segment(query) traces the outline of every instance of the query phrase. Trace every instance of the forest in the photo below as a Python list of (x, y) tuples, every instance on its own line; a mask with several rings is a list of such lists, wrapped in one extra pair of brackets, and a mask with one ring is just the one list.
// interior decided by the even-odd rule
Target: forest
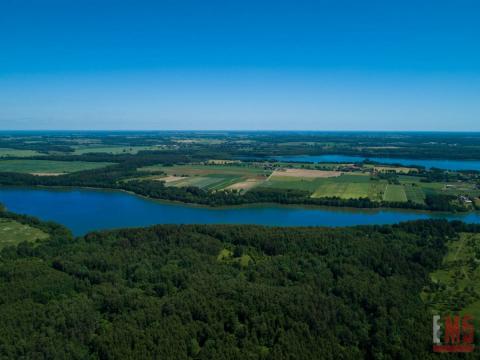
[(333, 154), (354, 155), (370, 157), (386, 157), (432, 159), (480, 159), (479, 133), (442, 132), (356, 132), (284, 131), (111, 131), (107, 132), (97, 131), (58, 131), (54, 132), (29, 131), (25, 132), (0, 132), (0, 148), (7, 148), (23, 150), (33, 150), (43, 154), (59, 153), (72, 154), (76, 149), (102, 146), (104, 152), (106, 146), (122, 146), (126, 147), (145, 146), (163, 146), (167, 148), (211, 149), (225, 154), (255, 156), (288, 155), (310, 155)]
[(49, 240), (4, 248), (0, 253), (0, 358), (134, 359), (139, 358), (183, 359), (386, 359), (437, 358), (431, 351), (431, 317), (420, 297), (421, 290), (430, 285), (430, 273), (438, 269), (448, 249), (447, 244), (458, 240), (463, 233), (480, 233), (480, 226), (440, 220), (417, 221), (394, 225), (341, 228), (285, 228), (235, 225), (160, 225), (147, 228), (95, 232), (73, 239), (63, 227), (2, 211), (0, 216), (13, 218), (40, 227), (51, 235)]

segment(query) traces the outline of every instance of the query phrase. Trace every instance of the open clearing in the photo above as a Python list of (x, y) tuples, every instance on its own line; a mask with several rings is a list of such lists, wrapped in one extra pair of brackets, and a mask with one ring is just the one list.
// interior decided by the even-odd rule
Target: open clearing
[(45, 155), (33, 150), (24, 150), (16, 149), (4, 148), (0, 148), (0, 157), (26, 157), (43, 155)]
[(94, 169), (111, 165), (114, 163), (102, 162), (94, 162), (72, 161), (62, 161), (40, 160), (0, 160), (0, 172), (14, 172), (46, 175), (56, 175), (64, 173), (68, 173), (78, 171)]
[(367, 198), (374, 201), (396, 202), (400, 203), (409, 201), (416, 204), (425, 204), (426, 195), (441, 193), (458, 196), (466, 193), (473, 198), (480, 197), (480, 192), (475, 183), (455, 182), (446, 183), (440, 182), (422, 182), (419, 176), (407, 175), (403, 172), (417, 169), (405, 167), (384, 166), (380, 167), (386, 171), (396, 171), (394, 184), (390, 179), (383, 178), (372, 172), (374, 165), (367, 165), (363, 168), (348, 169), (348, 164), (341, 165), (337, 164), (333, 167), (324, 167), (325, 164), (297, 164), (258, 162), (243, 162), (227, 160), (211, 160), (204, 163), (168, 166), (156, 165), (145, 167), (138, 169), (146, 175), (143, 179), (147, 180), (154, 176), (164, 176), (160, 180), (165, 181), (167, 186), (183, 187), (188, 186), (198, 187), (205, 190), (237, 190), (245, 192), (253, 188), (266, 188), (284, 190), (300, 190), (308, 192), (312, 198), (337, 197), (341, 199), (352, 199)]
[(155, 178), (155, 180), (162, 181), (166, 183), (166, 184), (178, 181), (185, 179), (187, 179), (187, 177), (175, 176), (167, 176), (165, 177)]
[(385, 201), (398, 202), (406, 202), (407, 200), (407, 196), (405, 192), (404, 186), (400, 185), (396, 185), (390, 184), (387, 187), (385, 191), (384, 198)]
[(324, 197), (338, 197), (344, 199), (348, 199), (369, 198), (376, 201), (381, 200), (386, 186), (386, 182), (377, 180), (372, 180), (370, 176), (354, 175), (343, 175), (336, 178), (323, 179), (311, 197), (319, 198)]
[[(226, 164), (216, 165), (191, 164), (189, 165), (163, 166), (151, 166), (140, 168), (141, 171), (163, 171), (167, 176), (157, 179), (161, 181), (167, 179), (166, 186), (187, 187), (191, 186), (214, 191), (226, 189), (234, 189), (238, 187), (239, 190), (245, 191), (263, 181), (272, 172), (261, 167), (252, 167)], [(255, 178), (254, 182), (247, 180)]]
[(0, 218), (0, 249), (1, 249), (7, 246), (16, 245), (21, 242), (26, 241), (31, 242), (37, 240), (46, 239), (49, 235), (38, 229), (21, 223), (13, 220), (8, 219)]
[(253, 178), (240, 182), (236, 183), (225, 188), (227, 190), (232, 190), (247, 191), (251, 189), (260, 184), (263, 180), (264, 179)]
[(124, 153), (127, 154), (136, 154), (141, 151), (160, 150), (164, 147), (160, 146), (92, 146), (90, 147), (79, 147), (75, 149), (74, 154), (76, 155), (80, 155), (88, 153), (99, 153), (120, 154)]
[(269, 175), (271, 171), (266, 170), (262, 167), (255, 167), (232, 165), (214, 165), (191, 164), (185, 165), (166, 166), (156, 165), (143, 167), (138, 170), (143, 171), (162, 171), (169, 175), (186, 176), (193, 176), (197, 175), (201, 176), (208, 175), (232, 175), (243, 176), (265, 174)]
[(405, 184), (404, 187), (405, 193), (407, 197), (408, 200), (417, 203), (421, 204), (424, 203), (425, 198), (425, 194), (422, 189), (421, 187), (412, 185), (410, 184)]
[(427, 291), (422, 294), (423, 299), (426, 300), (432, 310), (442, 314), (458, 311), (465, 314), (469, 314), (478, 319), (480, 316), (480, 234), (461, 234), (459, 241), (451, 241), (447, 244), (448, 248), (448, 252), (443, 261), (442, 268), (430, 274), (432, 281), (437, 285), (434, 291)]
[(323, 178), (338, 177), (343, 173), (336, 171), (310, 170), (308, 169), (288, 168), (287, 169), (275, 170), (271, 176), (272, 177), (280, 176), (283, 177), (293, 177), (314, 178)]

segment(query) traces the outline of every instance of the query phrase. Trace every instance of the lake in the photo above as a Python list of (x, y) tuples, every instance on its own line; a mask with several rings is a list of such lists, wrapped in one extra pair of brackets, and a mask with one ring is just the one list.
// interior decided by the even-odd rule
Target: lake
[(211, 208), (169, 203), (146, 199), (126, 192), (85, 189), (8, 188), (0, 186), (0, 201), (11, 211), (35, 216), (43, 220), (51, 220), (69, 227), (76, 236), (94, 230), (144, 226), (155, 224), (189, 224), (193, 223), (210, 224), (249, 224), (291, 226), (341, 226), (371, 224), (386, 224), (418, 219), (437, 218), (459, 219), (468, 222), (480, 223), (480, 213), (472, 213), (460, 215), (436, 214), (398, 210), (352, 210), (333, 208), (308, 208), (266, 205), (230, 208)]
[(273, 159), (285, 162), (310, 162), (314, 163), (327, 162), (344, 162), (348, 163), (357, 162), (361, 162), (367, 159), (380, 163), (391, 164), (399, 164), (407, 166), (411, 165), (418, 166), (422, 166), (426, 168), (437, 168), (449, 170), (476, 170), (480, 171), (480, 161), (476, 160), (442, 160), (414, 159), (396, 158), (368, 157), (341, 155), (296, 155), (290, 156), (274, 156)]

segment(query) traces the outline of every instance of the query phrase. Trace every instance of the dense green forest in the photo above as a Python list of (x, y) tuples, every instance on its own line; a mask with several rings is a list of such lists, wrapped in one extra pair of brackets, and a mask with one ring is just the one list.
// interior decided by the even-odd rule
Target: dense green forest
[(15, 217), (40, 227), (51, 234), (50, 239), (39, 244), (23, 243), (16, 247), (5, 248), (0, 254), (0, 358), (134, 359), (141, 358), (180, 359), (353, 359), (365, 358), (386, 359), (437, 358), (431, 352), (431, 317), (420, 297), (421, 290), (430, 282), (429, 273), (437, 269), (447, 251), (447, 241), (456, 241), (463, 232), (480, 232), (479, 226), (447, 221), (419, 221), (386, 226), (369, 226), (346, 228), (275, 228), (254, 226), (198, 225), (180, 226), (166, 225), (135, 229), (95, 232), (74, 240), (64, 228), (3, 212), (1, 216)]

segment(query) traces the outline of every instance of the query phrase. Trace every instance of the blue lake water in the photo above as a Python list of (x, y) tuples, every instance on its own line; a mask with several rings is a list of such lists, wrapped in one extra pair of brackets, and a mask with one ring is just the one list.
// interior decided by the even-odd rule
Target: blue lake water
[(315, 163), (326, 162), (348, 162), (346, 163), (359, 162), (368, 159), (376, 162), (388, 164), (399, 164), (407, 166), (409, 165), (422, 166), (428, 168), (437, 168), (449, 170), (476, 170), (480, 171), (480, 161), (476, 160), (438, 160), (416, 159), (392, 158), (372, 157), (368, 157), (340, 155), (294, 155), (292, 156), (276, 156), (272, 158), (279, 161), (292, 162), (311, 162)]
[(434, 214), (410, 211), (394, 210), (351, 210), (332, 208), (303, 208), (268, 205), (232, 208), (210, 208), (181, 205), (150, 200), (124, 192), (83, 189), (0, 188), (0, 202), (6, 205), (9, 210), (18, 213), (33, 215), (43, 220), (51, 220), (69, 227), (75, 235), (81, 235), (93, 230), (145, 226), (155, 224), (188, 224), (192, 223), (213, 224), (251, 224), (289, 226), (343, 226), (367, 224), (385, 224), (418, 219), (437, 218), (459, 219), (468, 222), (480, 223), (480, 213), (471, 213), (462, 215)]

